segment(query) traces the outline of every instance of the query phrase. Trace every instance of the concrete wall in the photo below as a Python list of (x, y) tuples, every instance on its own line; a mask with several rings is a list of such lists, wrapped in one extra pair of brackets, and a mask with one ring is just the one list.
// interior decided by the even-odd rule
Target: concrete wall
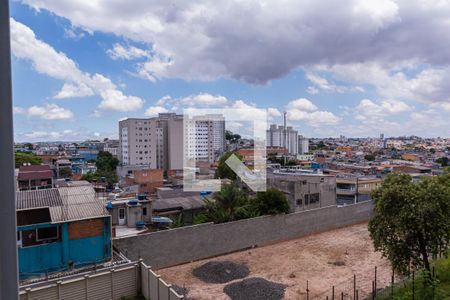
[(140, 257), (149, 265), (155, 268), (161, 268), (219, 255), (243, 249), (257, 245), (261, 245), (300, 237), (310, 234), (362, 222), (369, 220), (373, 210), (373, 203), (371, 201), (342, 207), (332, 206), (284, 215), (266, 216), (220, 224), (204, 224), (173, 229), (134, 236), (114, 239), (114, 245), (130, 259), (136, 260)]
[(29, 300), (27, 299), (40, 300), (85, 299), (106, 299), (119, 300), (125, 297), (132, 297), (137, 295), (139, 291), (139, 263), (134, 263), (126, 266), (122, 266), (112, 269), (105, 270), (100, 272), (82, 276), (78, 275), (72, 276), (56, 281), (43, 282), (20, 287), (20, 300)]
[[(290, 212), (295, 212), (334, 205), (336, 204), (336, 177), (328, 175), (308, 174), (292, 174), (283, 173), (283, 175), (274, 174), (274, 173), (272, 174), (268, 174), (267, 181), (267, 186), (276, 188), (280, 190), (285, 194), (290, 206)], [(313, 202), (312, 198), (313, 195), (319, 196)]]
[(143, 295), (145, 299), (152, 300), (177, 300), (184, 299), (184, 296), (178, 294), (172, 289), (172, 285), (167, 283), (149, 267), (141, 261), (139, 262), (131, 262), (124, 265), (109, 268), (96, 272), (89, 272), (89, 274), (80, 274), (70, 275), (62, 278), (39, 282), (20, 287), (20, 300), (64, 300), (75, 299), (79, 300), (96, 299), (106, 299), (119, 300), (124, 298), (129, 299), (139, 294)]

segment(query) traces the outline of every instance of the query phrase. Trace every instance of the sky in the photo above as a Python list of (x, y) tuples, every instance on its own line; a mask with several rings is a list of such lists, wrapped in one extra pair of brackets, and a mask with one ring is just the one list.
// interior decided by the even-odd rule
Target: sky
[[(161, 112), (181, 112), (187, 108), (266, 108), (269, 123), (282, 123), (283, 111), (287, 112), (288, 123), (306, 137), (357, 137), (415, 135), (427, 137), (450, 137), (450, 1), (440, 0), (419, 1), (413, 0), (342, 0), (338, 1), (292, 0), (199, 0), (195, 1), (141, 0), (92, 0), (86, 1), (64, 0), (16, 0), (11, 2), (11, 35), (15, 136), (16, 142), (69, 141), (118, 137), (118, 120), (128, 117), (152, 117)], [(228, 128), (238, 133), (244, 126), (234, 121)]]

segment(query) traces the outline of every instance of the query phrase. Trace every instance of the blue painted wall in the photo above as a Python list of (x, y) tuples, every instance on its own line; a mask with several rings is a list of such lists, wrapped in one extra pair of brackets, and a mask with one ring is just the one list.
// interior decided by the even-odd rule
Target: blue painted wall
[[(111, 259), (111, 246), (110, 223), (110, 218), (104, 218), (104, 234), (99, 236), (90, 237), (73, 240), (69, 240), (68, 235), (68, 223), (60, 224), (60, 240), (55, 242), (27, 247), (22, 247), (18, 249), (19, 257), (19, 267), (20, 277), (23, 278), (45, 274), (47, 272), (51, 272), (67, 270), (71, 262), (75, 268), (91, 264), (104, 262)], [(22, 226), (18, 227), (18, 231), (28, 230), (45, 227), (56, 226), (51, 224), (38, 224), (40, 225)]]

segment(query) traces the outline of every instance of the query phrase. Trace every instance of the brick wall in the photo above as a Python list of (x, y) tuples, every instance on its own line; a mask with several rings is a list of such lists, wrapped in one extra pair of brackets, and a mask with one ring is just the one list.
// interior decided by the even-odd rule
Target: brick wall
[(90, 237), (99, 236), (103, 235), (104, 227), (104, 218), (99, 218), (97, 219), (80, 221), (71, 223), (69, 225), (69, 239), (72, 240)]

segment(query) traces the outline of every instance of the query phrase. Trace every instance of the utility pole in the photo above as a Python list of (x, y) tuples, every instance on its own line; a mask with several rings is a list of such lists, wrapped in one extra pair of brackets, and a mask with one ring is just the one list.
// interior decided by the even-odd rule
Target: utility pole
[(18, 277), (17, 254), (16, 212), (15, 205), (14, 160), (13, 124), (12, 101), (11, 64), (10, 36), (9, 0), (0, 0), (0, 107), (0, 170), (2, 170), (0, 184), (0, 191), (2, 191), (2, 206), (0, 210), (0, 228), (2, 228), (2, 240), (0, 243), (0, 300), (18, 299)]

